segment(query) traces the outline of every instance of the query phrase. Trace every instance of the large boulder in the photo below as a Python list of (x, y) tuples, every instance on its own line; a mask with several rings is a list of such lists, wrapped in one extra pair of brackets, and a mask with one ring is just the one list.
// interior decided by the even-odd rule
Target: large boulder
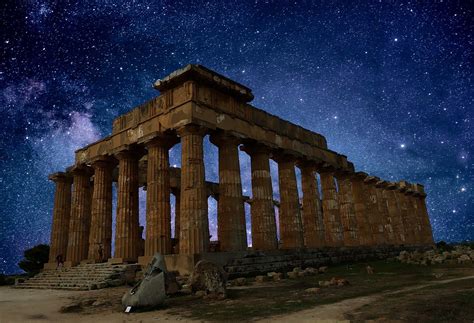
[(165, 276), (167, 272), (165, 262), (163, 256), (160, 254), (155, 254), (151, 262), (148, 266), (143, 279), (122, 297), (122, 304), (124, 308), (130, 307), (135, 308), (155, 307), (163, 304), (166, 298), (166, 283), (165, 285), (166, 278)]
[(226, 287), (227, 279), (226, 274), (222, 268), (218, 265), (209, 261), (205, 260), (200, 260), (195, 266), (193, 272), (190, 277), (189, 284), (193, 292), (204, 291), (205, 293), (214, 295), (220, 298), (226, 298)]

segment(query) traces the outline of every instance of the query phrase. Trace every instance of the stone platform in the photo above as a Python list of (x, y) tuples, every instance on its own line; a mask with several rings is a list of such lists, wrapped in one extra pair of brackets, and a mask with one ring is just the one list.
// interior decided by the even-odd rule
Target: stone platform
[(90, 290), (123, 285), (129, 280), (135, 279), (135, 271), (140, 268), (134, 264), (121, 264), (97, 263), (95, 264), (82, 264), (74, 267), (49, 270), (45, 270), (33, 277), (15, 286), (17, 288), (53, 289), (82, 290)]

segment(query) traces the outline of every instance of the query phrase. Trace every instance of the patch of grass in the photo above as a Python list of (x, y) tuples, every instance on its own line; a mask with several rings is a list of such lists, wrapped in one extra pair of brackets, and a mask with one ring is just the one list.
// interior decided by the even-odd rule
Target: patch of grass
[[(265, 285), (258, 288), (228, 289), (228, 299), (220, 301), (214, 301), (192, 298), (177, 298), (169, 300), (170, 313), (175, 313), (190, 318), (211, 321), (244, 321), (303, 310), (317, 305), (328, 304), (352, 298), (371, 295), (437, 280), (433, 273), (443, 273), (442, 279), (446, 279), (464, 276), (469, 274), (469, 267), (449, 265), (423, 266), (403, 264), (396, 262), (390, 262), (383, 260), (368, 263), (374, 268), (375, 273), (369, 276), (366, 272), (367, 263), (329, 267), (327, 273), (290, 280), (290, 279)], [(330, 287), (322, 288), (318, 294), (304, 293), (305, 289), (319, 286), (318, 281), (329, 280), (333, 277), (340, 277), (348, 279), (351, 285), (343, 287)]]

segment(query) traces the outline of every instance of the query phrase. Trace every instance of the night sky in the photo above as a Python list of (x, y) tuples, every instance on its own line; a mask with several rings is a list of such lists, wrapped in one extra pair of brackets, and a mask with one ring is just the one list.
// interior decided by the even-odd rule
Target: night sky
[[(431, 5), (394, 1), (369, 1), (354, 6), (350, 1), (337, 2), (235, 1), (214, 2), (168, 1), (57, 1), (7, 0), (1, 2), (0, 100), (0, 272), (17, 272), (17, 264), (26, 248), (49, 241), (54, 191), (54, 185), (46, 179), (49, 173), (63, 170), (73, 163), (75, 150), (110, 133), (113, 119), (158, 94), (151, 86), (154, 81), (189, 63), (202, 64), (253, 89), (255, 97), (253, 105), (325, 136), (331, 149), (348, 156), (358, 169), (388, 180), (405, 180), (424, 184), (435, 239), (449, 241), (474, 240), (474, 118), (472, 74), (473, 68), (473, 13), (468, 1), (430, 1)], [(206, 179), (217, 181), (217, 149), (205, 139)], [(249, 157), (241, 152), (241, 163), (245, 194), (251, 194)], [(211, 233), (215, 234), (216, 203), (210, 199)], [(180, 165), (179, 147), (171, 150), (171, 164)], [(272, 162), (275, 196), (278, 197), (277, 166)], [(141, 220), (144, 225), (145, 195), (141, 192)]]

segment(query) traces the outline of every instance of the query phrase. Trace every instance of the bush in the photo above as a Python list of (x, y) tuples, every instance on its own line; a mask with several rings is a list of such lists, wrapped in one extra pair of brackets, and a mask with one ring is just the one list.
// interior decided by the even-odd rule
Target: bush
[(44, 244), (40, 244), (30, 249), (25, 250), (24, 255), (25, 259), (21, 260), (18, 264), (20, 268), (26, 272), (30, 277), (40, 272), (44, 264), (48, 262), (49, 252), (49, 245)]
[(436, 248), (440, 250), (442, 252), (446, 251), (450, 251), (454, 250), (454, 247), (452, 245), (448, 244), (444, 241), (439, 241), (441, 242), (436, 243)]
[(10, 276), (7, 276), (3, 274), (0, 274), (0, 286), (9, 285), (13, 285), (15, 282), (15, 278)]

